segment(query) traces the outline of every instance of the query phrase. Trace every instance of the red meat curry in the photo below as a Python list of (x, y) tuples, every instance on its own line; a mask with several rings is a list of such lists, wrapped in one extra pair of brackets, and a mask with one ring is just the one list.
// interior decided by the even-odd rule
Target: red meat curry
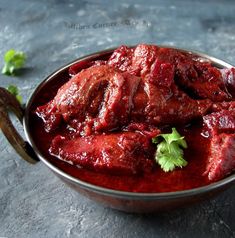
[[(32, 132), (38, 147), (52, 163), (75, 177), (99, 186), (120, 190), (136, 192), (165, 192), (189, 189), (205, 185), (223, 178), (235, 170), (235, 69), (221, 69), (214, 67), (211, 63), (191, 54), (174, 49), (142, 44), (134, 48), (123, 46), (119, 47), (107, 60), (99, 60), (86, 63), (81, 71), (81, 64), (72, 66), (69, 70), (69, 74), (61, 78), (57, 84), (51, 87), (54, 95), (45, 90), (41, 92), (33, 115), (34, 131)], [(185, 168), (177, 168), (171, 172), (163, 172), (155, 160), (156, 146), (152, 142), (152, 138), (170, 131), (173, 126), (185, 137), (188, 147), (184, 152), (184, 158), (189, 162)]]

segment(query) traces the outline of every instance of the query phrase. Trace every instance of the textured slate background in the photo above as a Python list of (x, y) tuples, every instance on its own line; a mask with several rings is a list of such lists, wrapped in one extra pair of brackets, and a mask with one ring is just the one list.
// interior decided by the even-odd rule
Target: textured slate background
[[(0, 54), (1, 58), (6, 50), (12, 48), (25, 51), (28, 57), (27, 66), (20, 77), (11, 78), (4, 76), (0, 76), (0, 85), (4, 87), (11, 83), (18, 85), (25, 101), (44, 77), (62, 65), (76, 58), (92, 52), (123, 44), (136, 44), (142, 42), (173, 45), (202, 51), (235, 64), (235, 1), (214, 1), (210, 0), (190, 1), (186, 0), (170, 1), (159, 0), (143, 1), (138, 0), (124, 1), (101, 1), (45, 0), (39, 1), (21, 0), (0, 0)], [(141, 215), (127, 214), (97, 205), (68, 188), (58, 179), (41, 163), (31, 167), (19, 157), (0, 133), (0, 237), (52, 237), (166, 237), (170, 238), (179, 237), (235, 237), (235, 188), (232, 188), (214, 199), (186, 209), (152, 215)], [(19, 123), (15, 122), (18, 129), (23, 131)]]

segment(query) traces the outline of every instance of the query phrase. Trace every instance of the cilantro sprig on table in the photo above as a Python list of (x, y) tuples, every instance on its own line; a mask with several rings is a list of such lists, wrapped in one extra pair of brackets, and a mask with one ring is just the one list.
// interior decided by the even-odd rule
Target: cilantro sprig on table
[(7, 89), (11, 94), (15, 96), (19, 103), (22, 104), (22, 97), (19, 93), (19, 90), (17, 86), (13, 85), (9, 85), (7, 88)]
[(26, 57), (25, 53), (24, 53), (20, 51), (16, 51), (13, 49), (11, 49), (7, 51), (4, 56), (5, 65), (4, 66), (2, 69), (2, 74), (4, 74), (10, 76), (14, 76), (17, 70), (23, 67), (25, 63)]
[(152, 143), (157, 144), (157, 148), (155, 156), (156, 163), (157, 162), (165, 172), (173, 171), (176, 167), (180, 167), (181, 168), (187, 165), (187, 161), (183, 159), (183, 153), (184, 155), (183, 149), (187, 149), (187, 144), (184, 138), (179, 134), (175, 128), (172, 128), (172, 133), (166, 134), (161, 134), (156, 137), (152, 139)]

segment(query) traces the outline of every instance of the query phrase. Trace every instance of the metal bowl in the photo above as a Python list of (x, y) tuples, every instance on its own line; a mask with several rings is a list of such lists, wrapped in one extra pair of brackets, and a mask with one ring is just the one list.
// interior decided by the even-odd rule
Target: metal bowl
[[(0, 124), (3, 132), (11, 144), (23, 159), (24, 159), (31, 163), (34, 163), (40, 160), (48, 167), (62, 180), (71, 187), (87, 197), (104, 205), (127, 212), (133, 212), (144, 213), (162, 211), (184, 206), (210, 198), (223, 191), (235, 183), (235, 173), (219, 181), (206, 186), (200, 187), (193, 189), (181, 191), (161, 193), (143, 193), (127, 192), (109, 189), (91, 184), (78, 179), (63, 171), (44, 156), (37, 146), (32, 136), (30, 125), (30, 112), (34, 104), (37, 97), (42, 90), (49, 87), (59, 78), (63, 78), (65, 74), (68, 75), (68, 68), (74, 64), (80, 63), (82, 69), (87, 63), (93, 60), (106, 58), (112, 53), (114, 49), (110, 49), (92, 54), (75, 60), (72, 62), (60, 68), (46, 78), (36, 89), (33, 93), (24, 110), (9, 92), (2, 88), (0, 88)], [(231, 68), (233, 66), (223, 61), (205, 54), (193, 51), (175, 48), (183, 52), (191, 53), (202, 58), (202, 60), (209, 61), (218, 68)], [(8, 111), (13, 111), (18, 118), (23, 124), (27, 142), (24, 141), (13, 126), (8, 115)]]

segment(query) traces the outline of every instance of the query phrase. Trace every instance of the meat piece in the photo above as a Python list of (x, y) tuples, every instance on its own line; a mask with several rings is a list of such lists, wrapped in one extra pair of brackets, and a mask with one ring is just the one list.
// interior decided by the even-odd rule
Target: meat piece
[(160, 48), (154, 45), (138, 44), (135, 48), (130, 48), (126, 46), (122, 46), (115, 50), (108, 61), (108, 64), (123, 71), (126, 71), (137, 76), (141, 76), (143, 79), (147, 75), (152, 71), (152, 67), (156, 60), (158, 60), (162, 63), (169, 63), (175, 65), (179, 58), (185, 57), (185, 54), (177, 50), (168, 48)]
[[(69, 121), (70, 119), (75, 118), (81, 121), (85, 120), (86, 114), (93, 115), (99, 113), (98, 107), (93, 109), (95, 110), (91, 110), (90, 106), (97, 97), (99, 92), (101, 91), (102, 97), (106, 97), (105, 103), (110, 101), (108, 100), (112, 100), (111, 104), (117, 104), (121, 100), (122, 96), (124, 90), (122, 88), (125, 84), (127, 80), (123, 75), (114, 70), (110, 67), (106, 66), (95, 66), (85, 70), (75, 76), (67, 83), (62, 86), (59, 90), (54, 100), (58, 110), (62, 115), (65, 121)], [(103, 102), (98, 100), (100, 105)], [(138, 80), (137, 83), (138, 86)]]
[(133, 49), (123, 45), (124, 46), (121, 46), (112, 53), (114, 54), (112, 54), (107, 62), (107, 64), (120, 70), (126, 72), (126, 71), (130, 73), (132, 72), (132, 67)]
[(140, 84), (137, 92), (134, 97), (134, 108), (132, 112), (132, 118), (135, 118), (140, 121), (144, 121), (152, 125), (175, 124), (182, 124), (188, 122), (193, 119), (205, 114), (211, 106), (211, 102), (208, 100), (194, 100), (192, 99), (175, 85), (174, 76), (175, 65), (168, 63), (161, 62), (161, 59), (156, 59), (153, 63), (148, 74), (145, 75), (145, 77)]
[(149, 82), (160, 86), (171, 87), (172, 84), (174, 84), (174, 80), (175, 68), (173, 64), (161, 62), (159, 59), (156, 59), (152, 65), (149, 73), (146, 78), (147, 78)]
[(155, 61), (157, 57), (157, 54), (159, 47), (158, 47), (154, 45), (150, 45), (140, 44), (134, 49), (132, 61), (132, 69), (134, 73), (135, 71), (135, 75), (141, 76), (143, 78), (148, 74), (150, 73), (152, 65)]
[(235, 110), (223, 110), (219, 112), (215, 112), (203, 117), (204, 127), (204, 135), (207, 135), (211, 141), (210, 144), (210, 151), (206, 170), (204, 174), (207, 175), (209, 180), (213, 181), (217, 181), (223, 178), (227, 175), (231, 173), (235, 170)]
[[(210, 107), (211, 102), (206, 100), (193, 100), (183, 93), (178, 93), (178, 95), (168, 89), (159, 88), (154, 85), (150, 84), (145, 84), (146, 88), (148, 100), (145, 109), (144, 107), (145, 122), (149, 123), (153, 125), (161, 125), (183, 124), (189, 122), (193, 119), (197, 118), (205, 114)], [(141, 116), (141, 112), (134, 110), (133, 111), (132, 115), (138, 118), (142, 117)]]
[[(182, 52), (176, 49), (162, 48), (152, 45), (139, 44), (136, 48), (131, 49), (123, 46), (115, 50), (107, 64), (109, 64), (123, 71), (127, 71), (132, 74), (142, 77), (143, 79), (147, 76), (152, 75), (153, 80), (154, 70), (157, 74), (159, 70), (157, 66), (165, 67), (167, 70), (167, 64), (174, 67), (175, 79), (179, 87), (185, 91), (185, 93), (196, 99), (209, 99), (215, 102), (220, 102), (225, 100), (229, 100), (233, 97), (228, 91), (225, 82), (230, 85), (231, 89), (234, 85), (234, 71), (223, 71), (223, 78), (220, 70), (212, 66), (210, 62), (201, 62), (194, 56), (188, 53)], [(160, 62), (160, 64), (156, 64), (156, 62)]]
[[(175, 66), (170, 63), (165, 63), (164, 53), (167, 53), (166, 49), (159, 48), (152, 46), (147, 46), (141, 45), (136, 47), (134, 54), (136, 53), (135, 62), (133, 57), (133, 64), (135, 69), (140, 69), (134, 71), (137, 75), (141, 75), (142, 79), (133, 100), (134, 104), (134, 107), (131, 114), (131, 118), (135, 118), (135, 121), (140, 122), (145, 122), (156, 126), (166, 124), (182, 124), (188, 122), (193, 119), (202, 116), (208, 111), (211, 106), (211, 100), (194, 100), (176, 86), (174, 79)], [(159, 51), (162, 51), (162, 58), (158, 59), (158, 58), (154, 61), (155, 57)], [(141, 56), (146, 55), (147, 59), (141, 64)], [(170, 61), (176, 60), (176, 50), (174, 50), (175, 58), (173, 57)], [(183, 53), (180, 57), (184, 57)], [(169, 49), (172, 54), (172, 50)], [(141, 50), (144, 52), (141, 54)], [(152, 54), (150, 54), (152, 49)], [(151, 65), (151, 67), (147, 66)]]
[(211, 145), (210, 147), (211, 153), (208, 159), (208, 163), (205, 174), (207, 174), (210, 181), (217, 181), (224, 178), (227, 175), (231, 173), (235, 170), (235, 134), (229, 134), (221, 133), (221, 134), (214, 136), (213, 137), (211, 141)]
[(69, 140), (68, 138), (59, 136), (55, 137), (51, 144), (50, 153), (65, 161), (69, 162), (74, 165), (78, 165), (90, 169), (104, 172), (120, 174), (137, 174), (151, 171), (155, 163), (153, 159), (154, 148), (149, 137), (135, 132), (125, 132), (121, 133), (106, 135), (100, 135), (84, 137), (79, 137)]
[(217, 68), (213, 67), (208, 63), (204, 63), (187, 59), (182, 59), (184, 60), (179, 61), (176, 67), (177, 73), (177, 82), (184, 90), (189, 92), (194, 98), (199, 99), (210, 99), (214, 102), (220, 102), (226, 100), (231, 100), (231, 95), (227, 91), (221, 73)]
[[(90, 127), (85, 131), (89, 131), (93, 128), (98, 131), (114, 129), (120, 127), (129, 121), (129, 115), (133, 105), (132, 99), (137, 89), (140, 80), (141, 79), (127, 73), (121, 73), (109, 66), (104, 65), (100, 66), (94, 66), (83, 71), (76, 75), (59, 89), (57, 94), (53, 100), (49, 104), (44, 107), (38, 107), (37, 112), (38, 115), (43, 118), (48, 128), (55, 128), (54, 121), (50, 119), (54, 116), (50, 115), (54, 113), (61, 115), (64, 121), (68, 123), (76, 121), (77, 124), (84, 123), (86, 127)], [(51, 106), (49, 105), (53, 105), (53, 111), (49, 110)]]

